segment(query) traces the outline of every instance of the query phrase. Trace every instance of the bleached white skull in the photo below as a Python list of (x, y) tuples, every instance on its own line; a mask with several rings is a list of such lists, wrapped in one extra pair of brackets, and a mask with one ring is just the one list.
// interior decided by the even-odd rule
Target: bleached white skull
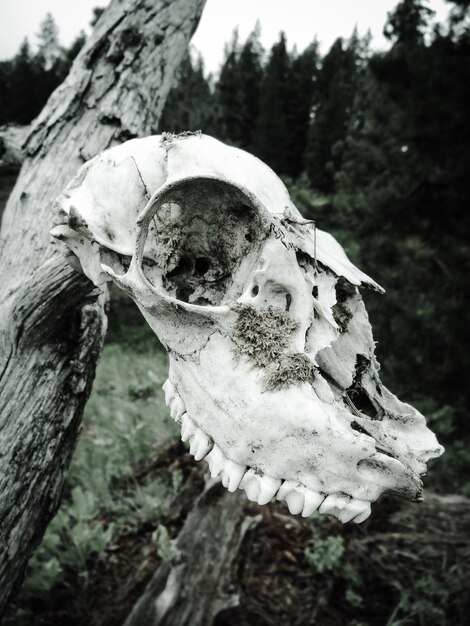
[(420, 501), (426, 462), (443, 451), (420, 413), (391, 394), (380, 382), (370, 324), (358, 287), (381, 288), (355, 267), (335, 239), (303, 220), (278, 177), (256, 157), (200, 134), (185, 136), (162, 135), (128, 141), (103, 153), (84, 165), (56, 203), (56, 225), (51, 234), (63, 244), (66, 253), (97, 286), (110, 279), (131, 296), (169, 354), (170, 370), (164, 389), (171, 413), (196, 460), (207, 459), (212, 476), (219, 476), (228, 490), (244, 489), (249, 499), (264, 504), (275, 498), (286, 501), (290, 511), (307, 516), (318, 510), (346, 521), (362, 522), (370, 513), (370, 506), (384, 491)]

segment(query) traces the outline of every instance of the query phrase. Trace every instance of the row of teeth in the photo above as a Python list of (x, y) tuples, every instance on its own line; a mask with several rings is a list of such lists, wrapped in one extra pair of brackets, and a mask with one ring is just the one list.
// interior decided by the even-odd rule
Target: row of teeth
[(223, 485), (231, 492), (241, 489), (245, 491), (248, 499), (261, 505), (269, 503), (273, 498), (286, 503), (291, 514), (300, 514), (307, 518), (315, 512), (332, 515), (344, 523), (351, 521), (360, 523), (367, 519), (371, 512), (371, 506), (369, 501), (355, 499), (343, 494), (334, 494), (328, 495), (313, 491), (294, 481), (276, 479), (259, 473), (255, 470), (238, 464), (227, 458), (217, 444), (196, 425), (186, 412), (185, 405), (172, 382), (168, 379), (163, 386), (165, 401), (170, 410), (172, 419), (181, 426), (181, 438), (183, 442), (189, 442), (190, 453), (197, 462), (204, 459), (208, 462), (210, 473), (213, 478), (220, 476)]

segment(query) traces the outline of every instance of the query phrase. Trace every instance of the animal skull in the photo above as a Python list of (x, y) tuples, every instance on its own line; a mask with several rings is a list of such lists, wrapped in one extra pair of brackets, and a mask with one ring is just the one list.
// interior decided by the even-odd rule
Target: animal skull
[(315, 511), (335, 515), (339, 520), (361, 522), (370, 515), (370, 504), (386, 491), (418, 502), (427, 461), (444, 452), (421, 414), (388, 391), (380, 382), (371, 328), (358, 287), (381, 288), (350, 262), (334, 238), (301, 217), (279, 178), (256, 157), (201, 134), (179, 136), (165, 135), (132, 140), (106, 151), (85, 164), (56, 202), (56, 224), (51, 234), (60, 241), (69, 260), (98, 286), (110, 279), (130, 295), (169, 354), (170, 368), (164, 391), (173, 418), (181, 427), (181, 435), (196, 460), (207, 459), (212, 477), (219, 476), (228, 490), (244, 489), (248, 498), (263, 505), (275, 497), (286, 502), (291, 513), (309, 516)]

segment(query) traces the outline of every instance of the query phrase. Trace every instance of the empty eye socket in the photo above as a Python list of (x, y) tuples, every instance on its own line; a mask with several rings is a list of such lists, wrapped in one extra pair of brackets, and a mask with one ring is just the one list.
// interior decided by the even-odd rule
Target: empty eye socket
[(241, 295), (246, 278), (237, 285), (236, 271), (249, 257), (249, 253), (254, 250), (261, 225), (259, 212), (242, 191), (227, 182), (203, 178), (184, 181), (167, 194), (150, 221), (143, 255), (155, 261), (154, 265), (144, 262), (142, 268), (145, 276), (150, 283), (167, 292), (170, 296), (189, 303), (203, 305), (218, 305), (227, 300), (235, 299)]

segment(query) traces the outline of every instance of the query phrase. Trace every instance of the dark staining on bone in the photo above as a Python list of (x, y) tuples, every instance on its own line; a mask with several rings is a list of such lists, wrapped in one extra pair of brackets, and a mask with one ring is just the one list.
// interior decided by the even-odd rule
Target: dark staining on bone
[(244, 285), (236, 283), (236, 271), (249, 257), (259, 239), (260, 224), (257, 212), (242, 192), (226, 182), (201, 178), (183, 182), (180, 187), (176, 187), (157, 210), (149, 228), (145, 254), (155, 257), (156, 267), (151, 271), (143, 271), (151, 283), (161, 285), (169, 295), (185, 302), (202, 306), (217, 305), (235, 299), (241, 295)]
[(351, 428), (356, 431), (362, 434), (366, 435), (370, 437), (371, 436), (369, 432), (362, 426), (355, 421), (352, 421), (350, 424)]
[(192, 292), (191, 288), (183, 286), (181, 286), (177, 288), (176, 293), (176, 298), (184, 302), (188, 302), (189, 298), (192, 293)]
[(88, 228), (86, 223), (79, 213), (76, 207), (71, 204), (68, 216), (68, 226), (72, 229), (77, 231), (81, 229), (86, 229)]
[(114, 233), (109, 226), (107, 226), (104, 228), (104, 232), (105, 234), (111, 242), (115, 240), (115, 235)]

